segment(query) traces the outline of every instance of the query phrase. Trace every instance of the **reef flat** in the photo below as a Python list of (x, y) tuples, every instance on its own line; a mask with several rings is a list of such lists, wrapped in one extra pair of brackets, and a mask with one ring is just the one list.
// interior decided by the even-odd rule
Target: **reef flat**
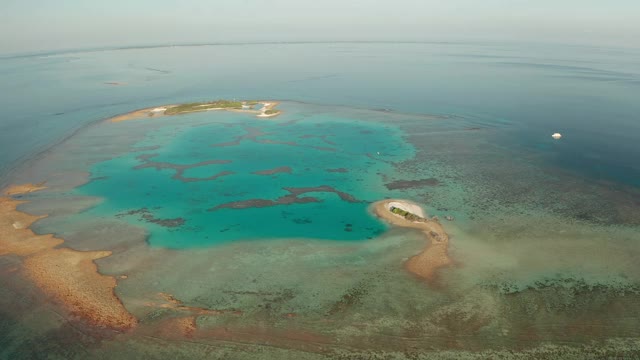
[(42, 218), (17, 211), (16, 207), (24, 202), (11, 197), (44, 189), (44, 187), (28, 184), (7, 188), (4, 192), (5, 196), (0, 197), (0, 255), (14, 254), (23, 258), (23, 272), (47, 294), (60, 303), (71, 315), (79, 317), (96, 326), (121, 330), (127, 330), (134, 327), (137, 321), (124, 307), (114, 293), (116, 281), (113, 277), (100, 274), (94, 261), (111, 255), (111, 251), (76, 251), (66, 248), (58, 248), (64, 241), (49, 234), (37, 235), (29, 228), (34, 222)]

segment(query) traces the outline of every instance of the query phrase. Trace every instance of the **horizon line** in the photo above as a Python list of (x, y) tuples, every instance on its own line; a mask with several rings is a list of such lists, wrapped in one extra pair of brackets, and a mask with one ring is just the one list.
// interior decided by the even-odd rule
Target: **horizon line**
[(121, 51), (141, 49), (153, 49), (177, 47), (192, 47), (225, 46), (260, 45), (293, 45), (316, 44), (388, 44), (400, 44), (467, 45), (505, 45), (514, 43), (578, 47), (585, 48), (601, 48), (633, 50), (640, 50), (640, 47), (632, 47), (604, 45), (571, 44), (565, 43), (554, 43), (538, 41), (522, 41), (477, 40), (473, 41), (455, 40), (442, 41), (428, 40), (309, 40), (287, 41), (266, 40), (264, 41), (246, 41), (224, 42), (199, 42), (157, 43), (130, 45), (120, 45), (92, 47), (66, 48), (36, 51), (31, 50), (20, 52), (0, 53), (0, 60), (9, 59), (34, 57), (98, 52), (107, 51)]

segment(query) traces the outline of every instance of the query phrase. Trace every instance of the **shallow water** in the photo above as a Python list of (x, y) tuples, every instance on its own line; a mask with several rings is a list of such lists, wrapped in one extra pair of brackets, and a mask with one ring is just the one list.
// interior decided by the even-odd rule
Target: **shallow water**
[[(639, 352), (640, 274), (635, 260), (640, 256), (640, 193), (638, 189), (637, 105), (632, 94), (638, 83), (637, 52), (575, 48), (517, 48), (500, 46), (323, 44), (275, 46), (260, 63), (240, 55), (265, 50), (262, 46), (132, 50), (55, 56), (51, 59), (2, 59), (7, 74), (28, 66), (77, 90), (78, 98), (62, 97), (63, 103), (38, 103), (28, 110), (10, 104), (9, 109), (31, 125), (38, 116), (52, 128), (30, 132), (32, 140), (42, 146), (82, 125), (113, 114), (147, 106), (217, 97), (292, 99), (279, 105), (285, 114), (266, 121), (244, 114), (217, 112), (115, 123), (103, 122), (82, 129), (74, 136), (2, 176), (4, 182), (47, 182), (49, 190), (28, 195), (21, 211), (50, 215), (32, 226), (37, 233), (53, 233), (65, 239), (64, 245), (78, 250), (112, 250), (112, 255), (97, 261), (100, 272), (118, 277), (117, 295), (142, 324), (138, 330), (112, 338), (70, 331), (67, 320), (15, 271), (21, 259), (2, 256), (2, 357), (42, 356), (107, 358), (111, 355), (196, 358), (209, 351), (222, 358), (276, 358), (365, 357), (375, 353), (400, 358), (426, 354), (436, 357), (595, 358), (617, 355), (631, 356)], [(424, 206), (429, 216), (454, 216), (454, 222), (441, 220), (451, 237), (450, 255), (455, 265), (440, 271), (437, 283), (427, 284), (405, 272), (402, 263), (427, 245), (417, 231), (389, 228), (368, 214), (369, 203), (385, 197), (409, 198)], [(200, 315), (195, 320), (201, 334), (186, 342), (174, 337), (176, 330), (168, 321), (189, 314), (163, 308), (161, 293), (168, 293), (189, 306), (222, 311), (219, 315)], [(30, 154), (20, 140), (22, 127), (7, 126), (13, 133), (2, 164)], [(274, 204), (289, 193), (285, 188), (317, 188), (295, 198), (314, 197), (319, 202)], [(242, 209), (213, 208), (230, 203), (262, 206)], [(99, 83), (116, 79), (128, 84), (116, 87)], [(223, 49), (235, 62), (212, 56)], [(62, 76), (73, 67), (83, 69), (68, 79)], [(559, 142), (550, 138), (555, 130), (566, 135)], [(49, 345), (44, 350), (30, 346), (35, 340)], [(47, 94), (51, 89), (44, 80), (39, 90)], [(58, 107), (64, 115), (44, 116)], [(11, 92), (10, 97), (27, 101), (25, 96)], [(316, 47), (315, 56), (299, 50)], [(256, 172), (281, 169), (273, 174)]]
[[(138, 131), (143, 138), (134, 148), (154, 148), (147, 151), (137, 151), (94, 165), (91, 169), (91, 177), (96, 179), (75, 191), (79, 195), (100, 197), (106, 199), (101, 205), (83, 213), (82, 217), (117, 217), (129, 222), (145, 224), (151, 233), (150, 245), (178, 248), (206, 246), (225, 241), (310, 236), (321, 239), (350, 240), (367, 240), (385, 231), (385, 226), (367, 214), (368, 204), (386, 195), (382, 175), (393, 173), (392, 162), (412, 157), (412, 147), (404, 142), (397, 129), (356, 119), (337, 118), (321, 114), (302, 116), (295, 107), (285, 106), (288, 114), (277, 120), (260, 120), (251, 115), (224, 112), (196, 114), (153, 120), (164, 123), (160, 129), (148, 133), (143, 124), (109, 123), (100, 126), (119, 126), (126, 132)], [(291, 197), (296, 188), (305, 191)], [(287, 121), (303, 118), (293, 124)], [(234, 203), (243, 208), (230, 208)]]

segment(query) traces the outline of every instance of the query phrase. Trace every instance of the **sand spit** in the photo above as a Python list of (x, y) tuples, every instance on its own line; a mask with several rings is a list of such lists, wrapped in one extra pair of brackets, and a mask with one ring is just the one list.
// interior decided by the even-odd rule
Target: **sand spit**
[(118, 330), (126, 330), (134, 327), (137, 322), (136, 318), (128, 312), (115, 294), (114, 289), (117, 285), (114, 277), (99, 274), (94, 260), (111, 255), (110, 251), (77, 251), (66, 248), (55, 248), (65, 241), (50, 234), (37, 235), (28, 227), (42, 217), (30, 215), (16, 210), (17, 206), (25, 202), (13, 199), (8, 195), (17, 195), (44, 189), (38, 185), (26, 184), (5, 189), (4, 196), (0, 196), (0, 255), (14, 254), (23, 257), (23, 272), (47, 294), (60, 303), (72, 314), (81, 318), (96, 326)]
[(273, 113), (268, 114), (265, 112), (272, 110), (274, 110), (275, 107), (279, 105), (279, 102), (272, 101), (270, 102), (260, 102), (263, 104), (263, 108), (259, 111), (261, 113), (256, 116), (262, 118), (267, 118), (274, 117), (280, 115), (281, 111), (280, 111)]
[(3, 191), (3, 194), (7, 196), (11, 196), (24, 194), (38, 191), (46, 188), (43, 183), (36, 184), (28, 183), (27, 184), (15, 185), (8, 188)]
[(424, 219), (424, 221), (410, 221), (399, 215), (393, 213), (389, 210), (391, 206), (399, 207), (422, 217), (424, 217), (422, 210), (419, 206), (409, 201), (389, 199), (377, 202), (373, 204), (373, 209), (376, 215), (395, 226), (407, 227), (421, 230), (425, 236), (429, 241), (429, 245), (420, 253), (412, 257), (405, 262), (405, 266), (408, 271), (430, 282), (435, 280), (437, 270), (443, 267), (450, 265), (452, 262), (448, 255), (448, 246), (449, 238), (442, 225), (437, 220)]
[[(148, 108), (138, 110), (128, 113), (113, 117), (108, 120), (115, 123), (118, 122), (147, 118), (153, 118), (165, 116), (163, 111), (153, 111), (159, 107), (154, 107)], [(165, 108), (167, 107), (162, 107)]]

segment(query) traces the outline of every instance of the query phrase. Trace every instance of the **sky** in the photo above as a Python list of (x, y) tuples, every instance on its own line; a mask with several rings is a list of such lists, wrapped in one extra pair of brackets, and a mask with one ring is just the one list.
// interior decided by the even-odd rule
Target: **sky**
[(489, 41), (557, 43), (640, 47), (640, 0), (365, 0), (116, 0), (102, 1), (80, 0), (0, 0), (0, 53), (8, 53), (117, 46), (223, 42), (375, 40), (392, 41)]

